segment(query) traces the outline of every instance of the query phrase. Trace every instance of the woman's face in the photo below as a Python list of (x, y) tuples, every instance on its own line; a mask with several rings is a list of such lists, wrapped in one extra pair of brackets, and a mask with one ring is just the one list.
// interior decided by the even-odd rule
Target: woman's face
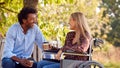
[(75, 22), (71, 16), (69, 22), (70, 28), (71, 30), (75, 30), (76, 27)]

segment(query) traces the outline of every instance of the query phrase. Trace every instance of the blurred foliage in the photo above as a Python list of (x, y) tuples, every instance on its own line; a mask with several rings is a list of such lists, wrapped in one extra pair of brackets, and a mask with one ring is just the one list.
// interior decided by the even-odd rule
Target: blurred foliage
[[(103, 12), (107, 9), (103, 7), (100, 7), (100, 5), (102, 1), (100, 0), (39, 0), (38, 9), (38, 25), (42, 31), (45, 36), (47, 40), (56, 40), (61, 41), (62, 45), (63, 45), (65, 38), (66, 33), (69, 31), (69, 24), (68, 26), (69, 18), (71, 13), (79, 11), (83, 13), (84, 13), (88, 20), (88, 24), (90, 25), (92, 35), (94, 36), (92, 37), (100, 37), (105, 39), (106, 37), (107, 39), (107, 34), (110, 30), (111, 29), (110, 24), (109, 16), (107, 15), (103, 17)], [(23, 5), (23, 0), (0, 0), (0, 32), (4, 35), (10, 26), (16, 22), (17, 22), (17, 13), (22, 9)], [(99, 10), (96, 10), (97, 9)]]
[(106, 67), (104, 68), (120, 68), (120, 64), (111, 62), (107, 63), (106, 62), (104, 66)]
[[(64, 42), (65, 36), (68, 31), (68, 29), (66, 29), (68, 26), (68, 21), (71, 13), (79, 11), (84, 13), (88, 20), (88, 24), (90, 25), (92, 35), (94, 36), (92, 37), (97, 37), (106, 38), (107, 35), (106, 35), (109, 31), (111, 27), (110, 27), (109, 23), (109, 19), (108, 16), (104, 17), (102, 17), (103, 11), (106, 9), (104, 8), (99, 8), (99, 3), (100, 5), (101, 1), (95, 0), (90, 0), (92, 1), (86, 0), (73, 0), (75, 1), (69, 0), (73, 2), (70, 2), (67, 0), (69, 2), (65, 2), (65, 0), (64, 1), (60, 0), (62, 2), (58, 3), (59, 2), (58, 0), (51, 3), (52, 2), (48, 2), (52, 0), (47, 0), (48, 1), (46, 4), (46, 0), (45, 0), (40, 2), (38, 7), (40, 8), (38, 8), (39, 14), (38, 12), (39, 17), (37, 18), (41, 18), (39, 20), (40, 23), (39, 24), (41, 29), (44, 30), (46, 29), (48, 31), (43, 31), (43, 32), (46, 36), (48, 34), (50, 35), (45, 37), (49, 38), (56, 37), (60, 39), (60, 41)], [(50, 29), (49, 29), (52, 26), (54, 26), (51, 28), (53, 28), (52, 31), (53, 29), (54, 33), (56, 28), (60, 29), (57, 32), (57, 34), (54, 34), (48, 33), (51, 30), (51, 29)], [(53, 25), (49, 26), (49, 27), (49, 28), (47, 28), (45, 27), (48, 27), (48, 25), (49, 24), (53, 24)], [(43, 27), (42, 28), (41, 24), (45, 23)], [(98, 10), (99, 12), (96, 11), (97, 7), (100, 10)], [(45, 34), (46, 32), (47, 32), (47, 34)], [(64, 28), (64, 32), (63, 30)]]
[(114, 45), (116, 46), (120, 46), (120, 32), (119, 34), (120, 30), (120, 0), (102, 0), (101, 8), (102, 7), (106, 8), (106, 9), (103, 13), (103, 17), (106, 17), (104, 16), (109, 15), (110, 23), (111, 27), (112, 27), (111, 31), (106, 35), (109, 36), (105, 39)]
[[(105, 39), (111, 43), (117, 46), (119, 46), (120, 42), (120, 22), (120, 0), (39, 0), (39, 3), (37, 7), (38, 9), (38, 25), (42, 31), (46, 39), (50, 41), (53, 40), (57, 40), (61, 42), (62, 44), (60, 45), (63, 45), (65, 38), (66, 34), (69, 30), (69, 24), (68, 26), (69, 18), (71, 13), (79, 11), (83, 13), (84, 13), (88, 20), (88, 23), (90, 27), (91, 31), (93, 37), (99, 37)], [(3, 36), (4, 34), (5, 36), (6, 32), (11, 25), (17, 22), (17, 15), (24, 5), (23, 4), (23, 0), (0, 0), (0, 34), (1, 32)], [(115, 63), (111, 63), (109, 64), (105, 64), (105, 67), (108, 68), (119, 68), (120, 66)], [(102, 53), (106, 54), (106, 52), (110, 49), (114, 49), (110, 47), (109, 43), (108, 46), (104, 46), (104, 52), (100, 52), (97, 57), (101, 58), (100, 55)], [(105, 58), (109, 60), (107, 55), (107, 57), (103, 57), (102, 61), (106, 59), (103, 59)], [(112, 55), (115, 53), (118, 55), (119, 54), (115, 52), (113, 52)], [(107, 45), (107, 44), (105, 44), (103, 45)], [(115, 57), (116, 59), (116, 56)]]
[(111, 21), (111, 26), (113, 29), (108, 33), (108, 37), (107, 40), (111, 43), (116, 46), (120, 46), (120, 19), (116, 19), (115, 21), (114, 19), (112, 23)]
[(15, 0), (0, 0), (0, 34), (1, 32), (3, 36), (4, 36), (6, 32), (11, 25), (17, 21), (17, 14), (20, 10), (21, 7), (22, 9), (23, 3), (22, 5), (22, 0), (17, 0), (19, 1)]

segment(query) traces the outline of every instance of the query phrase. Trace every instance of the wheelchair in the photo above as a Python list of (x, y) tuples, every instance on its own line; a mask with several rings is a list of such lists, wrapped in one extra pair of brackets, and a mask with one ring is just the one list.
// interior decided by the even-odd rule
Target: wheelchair
[(103, 44), (104, 43), (102, 39), (97, 38), (93, 38), (90, 43), (89, 50), (88, 48), (88, 53), (84, 53), (82, 54), (69, 51), (63, 52), (61, 57), (64, 55), (71, 55), (84, 56), (88, 56), (88, 61), (84, 61), (76, 60), (65, 59), (61, 58), (60, 63), (60, 68), (104, 68), (104, 66), (100, 63), (96, 61), (93, 61), (92, 58), (92, 54), (93, 48), (92, 50), (93, 46), (95, 47), (99, 47), (101, 50), (101, 44)]
[[(79, 53), (76, 53), (71, 51), (67, 51), (63, 52), (61, 56), (61, 60), (60, 61), (56, 60), (55, 61), (54, 55), (60, 50), (58, 49), (54, 49), (50, 50), (52, 49), (44, 50), (43, 52), (42, 59), (45, 60), (49, 61), (56, 62), (60, 63), (60, 68), (104, 68), (104, 66), (98, 62), (92, 60), (92, 53), (93, 49), (92, 48), (94, 44), (94, 47), (99, 47), (101, 50), (101, 44), (103, 44), (103, 40), (98, 38), (93, 38), (90, 43), (90, 45), (87, 53), (81, 53), (83, 54)], [(87, 56), (88, 57), (88, 61), (73, 60), (69, 59), (64, 59), (63, 56), (65, 55), (72, 55), (83, 56)], [(49, 48), (48, 46), (47, 48)]]

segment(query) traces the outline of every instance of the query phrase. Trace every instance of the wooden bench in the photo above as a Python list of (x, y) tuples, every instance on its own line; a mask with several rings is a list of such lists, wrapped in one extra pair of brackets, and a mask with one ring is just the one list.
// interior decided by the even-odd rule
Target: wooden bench
[(4, 43), (4, 38), (0, 38), (0, 59), (1, 59), (3, 51)]
[(3, 51), (4, 39), (5, 38), (0, 37), (0, 68), (2, 68), (1, 63), (1, 59)]

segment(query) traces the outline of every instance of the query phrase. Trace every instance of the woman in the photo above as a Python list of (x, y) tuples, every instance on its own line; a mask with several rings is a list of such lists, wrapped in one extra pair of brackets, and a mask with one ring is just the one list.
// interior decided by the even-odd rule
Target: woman
[[(68, 33), (67, 34), (64, 46), (62, 47), (56, 55), (56, 57), (55, 55), (56, 59), (60, 60), (60, 57), (63, 51), (69, 50), (73, 50), (72, 51), (80, 53), (87, 52), (87, 51), (89, 47), (91, 37), (90, 30), (87, 23), (85, 16), (80, 12), (74, 12), (76, 13), (72, 13), (70, 17), (69, 23), (70, 25), (70, 29), (72, 30), (74, 30)], [(38, 68), (60, 68), (60, 64), (58, 63), (51, 62), (45, 61), (40, 61), (42, 62), (38, 63)], [(69, 59), (78, 60), (87, 61), (88, 59), (88, 57), (78, 56), (69, 55), (65, 55), (65, 59)]]

